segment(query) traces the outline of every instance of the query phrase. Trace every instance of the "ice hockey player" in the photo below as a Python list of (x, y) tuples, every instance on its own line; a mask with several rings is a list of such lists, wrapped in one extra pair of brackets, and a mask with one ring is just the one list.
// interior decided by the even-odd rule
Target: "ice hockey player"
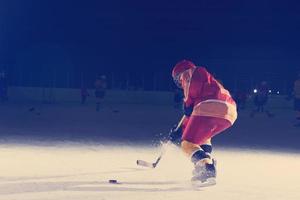
[(236, 104), (228, 91), (207, 71), (205, 67), (197, 67), (192, 61), (184, 60), (177, 63), (173, 69), (172, 76), (174, 81), (177, 86), (183, 89), (184, 95), (184, 100), (183, 104), (185, 117), (180, 129), (179, 128), (176, 132), (174, 128), (170, 133), (170, 140), (175, 142), (176, 136), (181, 135), (181, 148), (185, 154), (189, 156), (194, 164), (193, 176), (191, 180), (195, 184), (202, 184), (208, 182), (215, 183), (216, 173), (216, 165), (215, 160), (211, 157), (212, 149), (211, 138), (233, 125), (237, 117)]

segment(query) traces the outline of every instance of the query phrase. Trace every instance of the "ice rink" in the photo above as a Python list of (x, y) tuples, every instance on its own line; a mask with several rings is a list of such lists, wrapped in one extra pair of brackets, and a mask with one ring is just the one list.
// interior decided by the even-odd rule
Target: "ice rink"
[[(49, 199), (62, 200), (71, 199), (75, 200), (124, 199), (141, 199), (145, 200), (158, 199), (227, 199), (235, 200), (246, 199), (299, 200), (300, 196), (300, 187), (299, 183), (300, 177), (300, 156), (296, 154), (288, 154), (284, 153), (247, 151), (239, 149), (217, 149), (215, 155), (218, 159), (218, 182), (216, 186), (205, 188), (194, 189), (189, 182), (192, 166), (188, 160), (174, 147), (168, 148), (167, 153), (155, 169), (147, 169), (136, 166), (135, 159), (145, 159), (149, 161), (154, 161), (159, 153), (155, 149), (136, 146), (137, 147), (92, 145), (66, 144), (52, 147), (38, 146), (26, 146), (2, 145), (0, 150), (1, 168), (0, 200), (45, 200)], [(120, 184), (111, 184), (107, 182), (111, 179), (116, 179)]]
[[(218, 161), (218, 177), (216, 186), (195, 189), (190, 183), (192, 166), (188, 159), (174, 146), (168, 147), (166, 153), (156, 169), (143, 168), (136, 165), (136, 159), (142, 159), (153, 162), (158, 156), (160, 152), (160, 147), (154, 144), (158, 133), (167, 131), (180, 116), (179, 112), (168, 106), (122, 105), (111, 105), (104, 108), (98, 113), (94, 111), (93, 105), (81, 106), (72, 104), (64, 105), (34, 105), (34, 112), (29, 110), (33, 105), (29, 104), (16, 105), (10, 104), (0, 106), (1, 111), (6, 115), (1, 115), (0, 174), (0, 200), (88, 200), (121, 199), (130, 200), (141, 199), (145, 200), (149, 199), (219, 199), (238, 200), (243, 199), (300, 200), (300, 179), (299, 128), (292, 126), (293, 112), (286, 109), (274, 109), (275, 117), (270, 119), (263, 115), (257, 115), (254, 119), (249, 117), (249, 111), (242, 111), (236, 125), (225, 133), (216, 137), (214, 141), (214, 156)], [(111, 179), (117, 179), (119, 184), (111, 184), (107, 182)]]

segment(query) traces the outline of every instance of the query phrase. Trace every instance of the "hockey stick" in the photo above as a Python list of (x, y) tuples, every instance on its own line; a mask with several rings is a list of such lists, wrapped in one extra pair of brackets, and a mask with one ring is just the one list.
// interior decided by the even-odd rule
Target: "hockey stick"
[[(160, 161), (162, 157), (165, 153), (165, 148), (162, 148), (160, 156), (158, 157), (154, 163), (149, 162), (142, 160), (137, 160), (137, 165), (145, 167), (154, 168), (155, 168)], [(175, 129), (176, 132), (181, 126), (185, 118), (185, 116), (183, 116)], [(167, 142), (162, 145), (162, 146), (167, 145), (171, 143), (172, 142), (168, 141)]]
[[(163, 150), (162, 150), (160, 155), (156, 160), (154, 163), (149, 162), (142, 160), (137, 160), (137, 165), (145, 167), (154, 168), (155, 168), (161, 159), (165, 152), (165, 151), (164, 147)], [(162, 145), (166, 145), (170, 142), (168, 141), (168, 142), (164, 144)]]

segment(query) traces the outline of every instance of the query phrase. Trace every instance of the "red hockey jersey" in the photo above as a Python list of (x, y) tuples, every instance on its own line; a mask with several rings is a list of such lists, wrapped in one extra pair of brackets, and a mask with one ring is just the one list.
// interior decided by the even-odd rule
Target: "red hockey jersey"
[(184, 71), (181, 77), (184, 94), (184, 102), (185, 106), (193, 106), (193, 111), (192, 115), (216, 117), (226, 119), (230, 121), (233, 124), (237, 117), (236, 104), (228, 91), (203, 67), (197, 67)]

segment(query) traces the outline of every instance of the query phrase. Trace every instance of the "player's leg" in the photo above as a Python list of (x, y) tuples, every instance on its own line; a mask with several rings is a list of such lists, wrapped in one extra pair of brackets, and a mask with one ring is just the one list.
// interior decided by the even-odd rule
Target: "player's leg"
[(200, 146), (202, 150), (208, 154), (211, 154), (213, 149), (212, 148), (211, 138), (210, 138), (201, 145)]
[(205, 147), (205, 143), (210, 140), (211, 136), (211, 130), (213, 129), (212, 124), (208, 123), (207, 117), (197, 116), (192, 116), (189, 121), (183, 133), (182, 140), (183, 140), (181, 145), (183, 150), (191, 159), (194, 164), (195, 168), (193, 171), (193, 176), (192, 181), (197, 181), (206, 182), (208, 178), (216, 178), (216, 171), (212, 161), (210, 153), (205, 151), (201, 146)]
[(191, 157), (191, 161), (195, 164), (195, 169), (193, 172), (193, 176), (192, 181), (199, 181), (204, 182), (211, 178), (215, 178), (216, 174), (215, 163), (210, 154), (212, 150), (210, 140), (213, 136), (219, 133), (231, 125), (229, 121), (217, 118), (200, 116), (192, 116), (189, 121), (185, 129), (182, 138), (183, 140), (182, 145), (182, 149), (187, 155)]
[[(216, 178), (216, 172), (215, 167), (209, 154), (206, 153), (199, 145), (189, 141), (183, 140), (181, 146), (182, 146), (182, 150), (190, 157), (192, 162), (194, 163), (194, 167), (195, 167), (192, 173), (193, 176), (191, 180), (195, 183), (196, 182), (204, 183), (208, 182), (209, 179), (215, 179)], [(215, 184), (215, 180), (214, 181), (214, 183), (211, 184)]]

